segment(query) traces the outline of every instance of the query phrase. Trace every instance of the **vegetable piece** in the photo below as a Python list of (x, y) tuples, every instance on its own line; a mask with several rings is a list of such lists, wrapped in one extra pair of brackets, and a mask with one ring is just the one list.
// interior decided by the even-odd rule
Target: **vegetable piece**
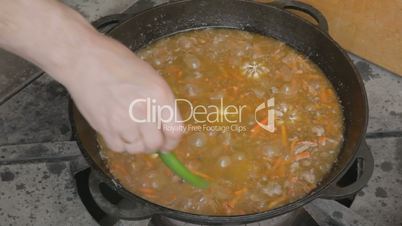
[(283, 162), (284, 161), (283, 158), (279, 157), (274, 161), (272, 169), (274, 169), (274, 170), (278, 168)]
[(281, 127), (281, 138), (283, 146), (287, 148), (288, 146), (288, 137), (287, 130), (286, 126), (282, 124)]
[(173, 194), (173, 195), (169, 197), (166, 201), (167, 203), (171, 203), (175, 201), (177, 198), (177, 196)]
[(183, 75), (183, 71), (177, 66), (172, 65), (164, 69), (164, 70), (166, 73), (180, 77)]
[(307, 141), (300, 141), (302, 142), (298, 142), (297, 145), (295, 145), (293, 152), (294, 154), (298, 154), (303, 152), (311, 148), (316, 147), (319, 145), (315, 142)]
[(143, 194), (146, 198), (153, 199), (157, 198), (159, 196), (155, 195), (147, 194)]
[(290, 162), (286, 160), (282, 157), (278, 157), (274, 162), (272, 168), (272, 169), (268, 175), (268, 176), (273, 177), (284, 177), (286, 174), (287, 167), (289, 163)]
[(247, 190), (247, 188), (243, 188), (241, 189), (236, 191), (233, 193), (237, 196), (244, 194)]
[(177, 175), (192, 185), (199, 188), (207, 188), (208, 186), (208, 182), (202, 178), (194, 174), (185, 167), (176, 157), (173, 153), (165, 153), (159, 152), (159, 156), (164, 163), (169, 168)]
[(117, 175), (128, 176), (129, 174), (128, 170), (124, 167), (124, 165), (117, 164), (113, 164), (112, 166), (111, 164), (111, 171), (117, 174)]
[(300, 144), (296, 146), (294, 150), (294, 153), (297, 154), (304, 152), (311, 147), (309, 146), (311, 145), (305, 144)]
[(156, 198), (158, 197), (155, 190), (150, 188), (140, 188), (138, 189), (142, 194), (143, 195), (148, 198)]
[(139, 188), (138, 190), (143, 193), (146, 194), (152, 195), (156, 194), (156, 191), (154, 189), (148, 188)]
[(318, 144), (321, 146), (325, 146), (327, 142), (327, 137), (323, 136), (320, 136), (318, 139)]
[(311, 157), (311, 153), (307, 151), (305, 151), (300, 153), (296, 155), (295, 156), (295, 160), (298, 161), (304, 159), (309, 158)]
[(320, 98), (321, 103), (327, 104), (331, 102), (331, 90), (329, 89), (323, 89), (325, 90), (321, 91), (319, 96)]
[(153, 167), (153, 163), (152, 163), (151, 159), (147, 158), (144, 158), (146, 164), (148, 168), (152, 168)]
[(287, 167), (287, 161), (284, 161), (279, 167), (277, 171), (277, 176), (282, 177), (284, 177), (286, 175)]
[(281, 203), (285, 202), (288, 198), (288, 196), (284, 194), (285, 195), (280, 196), (276, 198), (271, 201), (270, 202), (268, 206), (269, 209), (273, 209), (272, 208), (277, 206)]
[(247, 191), (247, 188), (244, 188), (234, 192), (235, 197), (230, 201), (226, 204), (231, 208), (235, 208), (236, 205), (244, 195)]
[(298, 139), (296, 139), (292, 141), (291, 144), (290, 149), (291, 153), (294, 153), (296, 146), (297, 142), (298, 144)]
[(204, 173), (198, 171), (192, 170), (192, 173), (206, 179), (212, 180), (213, 178), (210, 176)]

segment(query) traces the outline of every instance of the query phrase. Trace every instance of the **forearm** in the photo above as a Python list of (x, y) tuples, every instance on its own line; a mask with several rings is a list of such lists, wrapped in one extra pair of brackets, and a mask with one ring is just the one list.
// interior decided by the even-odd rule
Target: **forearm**
[(71, 83), (70, 80), (76, 79), (60, 72), (69, 71), (75, 71), (70, 67), (78, 66), (81, 56), (92, 49), (102, 38), (81, 15), (59, 2), (54, 0), (15, 0), (11, 1), (7, 0), (0, 0), (0, 47), (21, 56), (37, 65), (50, 74), (57, 80), (65, 85)]
[[(100, 133), (110, 147), (116, 151), (126, 151), (132, 153), (160, 150), (171, 150), (178, 144), (181, 134), (180, 130), (162, 130), (151, 122), (141, 124), (133, 122), (128, 111), (133, 100), (148, 98), (155, 100), (162, 106), (168, 106), (178, 112), (174, 104), (174, 96), (168, 85), (152, 67), (134, 55), (130, 50), (119, 43), (95, 31), (88, 22), (73, 10), (54, 0), (0, 0), (0, 47), (5, 49), (33, 62), (66, 87), (78, 108), (93, 128)], [(143, 117), (146, 111), (140, 106), (133, 110), (138, 117)], [(169, 127), (176, 126), (180, 129), (180, 122), (169, 122)], [(171, 118), (181, 118), (175, 116)]]

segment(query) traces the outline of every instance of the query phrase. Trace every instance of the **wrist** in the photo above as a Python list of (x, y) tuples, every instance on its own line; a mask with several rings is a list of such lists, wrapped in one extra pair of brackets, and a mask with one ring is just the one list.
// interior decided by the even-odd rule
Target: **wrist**
[(102, 34), (98, 33), (89, 23), (76, 12), (71, 12), (73, 15), (69, 18), (61, 18), (57, 26), (62, 30), (59, 32), (53, 28), (48, 37), (43, 37), (42, 42), (43, 49), (35, 50), (34, 63), (36, 64), (49, 74), (51, 75), (57, 80), (64, 85), (68, 85), (71, 79), (77, 79), (73, 76), (80, 76), (74, 71), (78, 72), (78, 68), (83, 66), (83, 58), (87, 58), (100, 40), (105, 38)]
[(80, 31), (75, 33), (74, 38), (67, 40), (69, 41), (62, 40), (49, 49), (50, 52), (45, 54), (43, 58), (46, 62), (40, 63), (40, 67), (62, 84), (67, 87), (71, 86), (73, 82), (78, 79), (82, 79), (90, 74), (85, 72), (89, 72), (94, 65), (91, 61), (95, 61), (96, 55), (93, 48), (97, 48), (98, 43), (101, 43), (105, 37), (97, 32), (92, 30), (84, 31)]

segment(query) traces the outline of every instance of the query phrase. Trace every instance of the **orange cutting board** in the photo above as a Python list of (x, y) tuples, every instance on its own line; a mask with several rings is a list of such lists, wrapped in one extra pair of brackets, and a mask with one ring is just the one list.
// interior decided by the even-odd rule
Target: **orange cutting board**
[[(303, 2), (310, 4), (321, 11), (327, 19), (329, 23), (330, 34), (342, 47), (368, 60), (392, 71), (402, 76), (402, 0), (303, 0)], [(269, 0), (259, 0), (262, 1), (269, 2)]]

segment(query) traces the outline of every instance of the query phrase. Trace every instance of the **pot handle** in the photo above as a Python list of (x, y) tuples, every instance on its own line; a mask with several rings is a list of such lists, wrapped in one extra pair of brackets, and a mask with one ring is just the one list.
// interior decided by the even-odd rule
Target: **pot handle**
[(103, 17), (93, 22), (92, 24), (97, 30), (101, 32), (106, 33), (110, 32), (115, 26), (123, 21), (128, 18), (129, 15), (125, 14), (113, 14), (115, 15), (111, 15)]
[(320, 29), (325, 32), (328, 33), (329, 29), (328, 27), (328, 23), (325, 17), (319, 10), (308, 4), (298, 1), (287, 0), (279, 1), (281, 0), (278, 0), (274, 1), (269, 3), (269, 4), (285, 10), (287, 9), (291, 9), (303, 12), (307, 14), (316, 20)]
[(357, 154), (356, 160), (358, 165), (358, 169), (361, 169), (358, 173), (358, 179), (353, 183), (349, 185), (342, 187), (337, 184), (340, 179), (333, 183), (324, 190), (319, 196), (320, 198), (331, 199), (340, 199), (349, 197), (355, 194), (363, 188), (367, 184), (371, 177), (374, 169), (374, 159), (372, 153), (369, 148), (367, 144), (364, 142), (359, 150)]
[[(88, 183), (91, 197), (96, 204), (107, 214), (113, 218), (122, 219), (141, 220), (145, 219), (150, 218), (154, 215), (158, 214), (158, 211), (147, 204), (138, 202), (128, 201), (122, 198), (115, 190), (110, 187), (110, 182), (106, 181), (102, 177), (95, 173), (91, 170), (89, 177)], [(113, 203), (104, 197), (100, 187), (102, 183), (107, 186), (115, 192), (114, 196), (118, 196), (119, 199), (122, 199), (117, 203)]]

